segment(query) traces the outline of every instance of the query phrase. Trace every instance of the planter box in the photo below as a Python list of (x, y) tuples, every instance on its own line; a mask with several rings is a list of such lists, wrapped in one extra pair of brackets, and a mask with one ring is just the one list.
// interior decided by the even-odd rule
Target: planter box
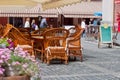
[(8, 77), (0, 77), (0, 80), (30, 80), (30, 77), (28, 76), (12, 76)]

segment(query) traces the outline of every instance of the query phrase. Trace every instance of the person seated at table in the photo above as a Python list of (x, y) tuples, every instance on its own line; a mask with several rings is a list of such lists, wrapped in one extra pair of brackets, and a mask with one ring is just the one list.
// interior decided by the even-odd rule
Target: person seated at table
[(35, 24), (35, 19), (33, 19), (31, 24), (32, 30), (38, 30), (38, 27), (36, 23)]
[(25, 25), (24, 23), (24, 28), (30, 28), (30, 18), (26, 18)]
[(40, 28), (47, 28), (48, 25), (47, 22), (46, 18), (42, 18), (40, 25)]

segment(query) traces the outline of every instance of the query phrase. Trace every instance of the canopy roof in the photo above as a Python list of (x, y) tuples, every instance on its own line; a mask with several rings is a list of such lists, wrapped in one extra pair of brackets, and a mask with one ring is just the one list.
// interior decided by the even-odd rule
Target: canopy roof
[(24, 6), (34, 6), (38, 3), (37, 2), (29, 0), (1, 0), (0, 3), (0, 5), (9, 6), (9, 5), (13, 5)]
[(68, 0), (70, 1), (66, 0), (1, 0), (0, 3), (0, 5), (4, 6), (8, 7), (6, 6), (14, 5), (27, 7), (30, 6), (28, 7), (33, 6), (34, 6), (38, 4), (41, 4), (42, 6), (43, 11), (44, 10), (54, 8), (59, 7), (70, 4), (76, 3), (82, 1), (80, 0)]
[(79, 3), (77, 2), (81, 3), (79, 2), (83, 0), (52, 0), (49, 2), (43, 3), (42, 5), (43, 9), (47, 10), (45, 9), (47, 9), (59, 7), (72, 4), (75, 3)]
[(65, 17), (73, 17), (80, 18), (78, 17), (85, 18), (99, 18), (100, 17), (101, 19), (101, 16), (95, 16), (94, 13), (97, 12), (101, 12), (102, 10), (102, 2), (100, 1), (95, 1), (91, 2), (84, 2), (73, 4), (69, 6), (65, 6), (60, 8), (62, 13), (63, 13)]
[[(66, 0), (2, 0), (0, 3), (0, 16), (5, 17), (36, 17), (40, 16), (47, 17), (58, 17), (58, 14), (62, 14), (66, 17), (77, 17), (75, 18), (84, 17), (88, 18), (91, 17), (97, 17), (93, 15), (95, 11), (96, 12), (101, 12), (102, 10), (102, 2), (100, 1), (94, 2), (96, 1), (90, 2), (79, 2), (82, 0), (68, 0), (70, 1)], [(42, 11), (41, 7), (42, 9), (43, 6), (45, 10), (43, 11)], [(24, 3), (20, 1), (25, 1)], [(64, 2), (65, 4), (62, 3)], [(70, 5), (67, 4), (72, 4)], [(46, 5), (47, 7), (44, 6)], [(30, 3), (27, 3), (28, 2)], [(49, 3), (51, 4), (48, 4)], [(29, 4), (31, 5), (28, 5)], [(51, 9), (52, 8), (54, 9)]]

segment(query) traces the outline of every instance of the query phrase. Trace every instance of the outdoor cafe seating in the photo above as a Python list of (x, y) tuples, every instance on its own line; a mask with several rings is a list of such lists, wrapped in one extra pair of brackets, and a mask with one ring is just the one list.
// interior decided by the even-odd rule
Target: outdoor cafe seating
[(80, 26), (76, 25), (77, 27), (77, 29), (73, 27), (69, 29), (69, 31), (72, 30), (77, 30), (75, 32), (70, 35), (71, 36), (67, 38), (67, 45), (66, 43), (67, 49), (66, 48), (67, 52), (68, 56), (69, 54), (69, 59), (71, 56), (74, 57), (75, 60), (77, 56), (78, 58), (79, 56), (80, 61), (82, 62), (83, 59), (81, 58), (83, 58), (82, 53), (81, 40), (82, 31), (83, 33), (84, 29), (80, 28)]
[(18, 46), (24, 49), (25, 50), (26, 50), (31, 54), (29, 55), (34, 55), (33, 45), (34, 46), (33, 42), (34, 44), (33, 40), (28, 39), (21, 33), (23, 32), (21, 32), (16, 28), (13, 26), (9, 24), (8, 23), (4, 29), (4, 33), (2, 37), (7, 37), (13, 40), (14, 44), (14, 46)]
[(66, 52), (66, 38), (68, 37), (69, 31), (63, 28), (52, 28), (54, 29), (50, 29), (46, 31), (45, 30), (43, 37), (44, 35), (44, 40), (45, 54), (46, 60), (48, 65), (49, 63), (50, 65), (50, 61), (53, 59), (57, 59), (55, 58), (60, 59), (61, 59), (65, 61), (65, 64), (68, 64), (68, 56)]
[[(67, 42), (67, 38), (69, 38), (71, 34), (70, 35), (70, 31), (64, 28), (55, 28), (47, 29), (43, 31), (40, 34), (39, 32), (41, 31), (37, 31), (37, 33), (31, 33), (31, 38), (26, 38), (23, 32), (20, 32), (22, 31), (9, 24), (6, 24), (8, 25), (4, 28), (4, 32), (7, 32), (2, 35), (4, 35), (3, 37), (7, 36), (7, 37), (12, 39), (15, 45), (15, 46), (19, 46), (18, 45), (24, 49), (25, 50), (26, 50), (36, 57), (38, 57), (37, 55), (38, 53), (42, 54), (40, 56), (41, 61), (47, 63), (48, 65), (50, 64), (52, 60), (57, 59), (62, 60), (60, 61), (64, 61), (65, 64), (68, 64), (68, 57), (72, 56), (77, 57), (79, 57), (80, 61), (82, 61), (82, 54), (81, 39), (81, 35), (83, 31), (83, 29), (77, 29), (77, 31), (71, 35), (74, 35), (73, 39), (68, 41)], [(75, 28), (70, 28), (73, 29)]]

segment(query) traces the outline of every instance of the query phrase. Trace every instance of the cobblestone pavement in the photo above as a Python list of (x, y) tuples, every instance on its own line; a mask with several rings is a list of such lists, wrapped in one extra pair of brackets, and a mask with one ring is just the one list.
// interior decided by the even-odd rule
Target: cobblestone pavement
[(102, 45), (102, 47), (101, 48), (97, 48), (97, 43), (93, 41), (90, 41), (82, 40), (83, 52), (84, 61), (82, 62), (78, 61), (80, 60), (78, 59), (75, 61), (69, 61), (69, 64), (67, 65), (60, 63), (57, 62), (56, 64), (51, 64), (48, 66), (47, 64), (41, 63), (40, 62), (41, 74), (41, 79), (44, 80), (120, 80), (120, 61), (119, 63), (120, 59), (120, 47), (115, 46), (112, 48), (107, 48), (106, 45)]

